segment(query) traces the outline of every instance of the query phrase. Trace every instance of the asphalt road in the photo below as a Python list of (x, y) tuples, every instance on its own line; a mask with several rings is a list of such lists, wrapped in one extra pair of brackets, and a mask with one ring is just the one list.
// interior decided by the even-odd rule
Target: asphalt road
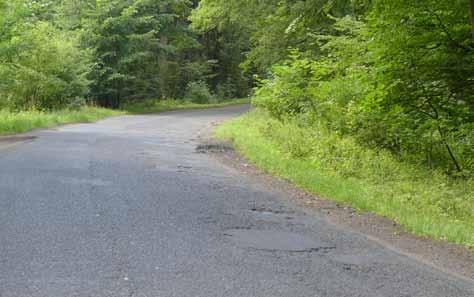
[(221, 163), (208, 154), (197, 153), (195, 149), (199, 142), (197, 135), (211, 123), (243, 112), (246, 107), (230, 107), (212, 110), (179, 111), (153, 115), (127, 116), (112, 118), (95, 123), (64, 126), (56, 129), (34, 132), (35, 140), (7, 147), (0, 151), (0, 297), (71, 297), (75, 296), (94, 297), (165, 297), (262, 296), (395, 297), (439, 297), (474, 296), (474, 284), (441, 272), (384, 248), (362, 236), (328, 224), (286, 199), (284, 192), (273, 189)]

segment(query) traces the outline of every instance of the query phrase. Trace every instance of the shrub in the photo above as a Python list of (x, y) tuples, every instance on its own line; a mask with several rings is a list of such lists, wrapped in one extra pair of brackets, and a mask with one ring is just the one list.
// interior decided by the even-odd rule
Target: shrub
[(185, 99), (190, 101), (194, 103), (202, 104), (211, 103), (217, 103), (217, 100), (215, 96), (210, 91), (208, 86), (205, 82), (201, 81), (196, 81), (188, 84), (185, 95)]
[(26, 109), (52, 109), (66, 107), (78, 97), (87, 95), (89, 82), (86, 77), (89, 72), (91, 61), (90, 51), (79, 49), (78, 41), (73, 34), (67, 34), (55, 28), (51, 24), (44, 22), (39, 22), (32, 26), (25, 25), (17, 29), (19, 35), (11, 38), (0, 44), (0, 77), (5, 78), (0, 84), (0, 98), (6, 101), (3, 105), (19, 110)]
[[(377, 39), (373, 39), (374, 32), (371, 26), (348, 17), (338, 19), (334, 26), (337, 34), (315, 37), (321, 45), (321, 56), (310, 59), (305, 52), (293, 51), (290, 59), (272, 68), (272, 77), (263, 80), (253, 100), (254, 104), (267, 110), (272, 117), (282, 120), (297, 118), (303, 115), (311, 120), (307, 125), (323, 126), (339, 135), (349, 136), (365, 147), (389, 151), (402, 160), (433, 169), (440, 169), (455, 177), (472, 177), (474, 160), (473, 131), (472, 85), (466, 82), (472, 75), (472, 68), (460, 67), (445, 67), (450, 58), (457, 65), (462, 65), (464, 60), (473, 60), (472, 52), (461, 53), (448, 47), (437, 46), (429, 50), (424, 47), (425, 39), (417, 40), (414, 46), (409, 47), (397, 41), (396, 37), (416, 36), (420, 33), (434, 44), (443, 44), (438, 35), (426, 31), (418, 32), (419, 28), (409, 22), (398, 25), (407, 30), (413, 30), (419, 33), (411, 35), (402, 30), (391, 32), (392, 26), (382, 27), (391, 34), (379, 34)], [(389, 11), (385, 12), (396, 20), (405, 16), (398, 13), (394, 15)], [(420, 56), (415, 62), (404, 55), (407, 50), (413, 57)], [(392, 42), (396, 50), (386, 48), (385, 42)], [(461, 70), (467, 73), (452, 77), (452, 72)], [(463, 24), (460, 40), (467, 31)], [(385, 52), (389, 50), (395, 52), (390, 55)], [(380, 49), (374, 49), (374, 41)], [(439, 52), (439, 57), (431, 52)], [(412, 66), (416, 62), (420, 68)], [(454, 25), (459, 21), (452, 19)]]
[(216, 95), (218, 100), (221, 100), (235, 98), (238, 96), (238, 88), (236, 84), (235, 85), (229, 77), (225, 82), (221, 83), (218, 84), (216, 88)]
[(86, 100), (82, 97), (75, 97), (68, 105), (68, 109), (72, 111), (76, 111), (80, 110), (87, 105), (87, 104)]

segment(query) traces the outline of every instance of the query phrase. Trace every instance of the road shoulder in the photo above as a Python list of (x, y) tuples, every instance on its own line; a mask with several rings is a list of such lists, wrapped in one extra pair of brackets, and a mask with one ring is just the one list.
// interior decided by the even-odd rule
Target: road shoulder
[(357, 210), (347, 205), (319, 197), (297, 187), (288, 181), (268, 174), (253, 165), (244, 157), (233, 149), (229, 142), (215, 139), (210, 136), (212, 129), (219, 123), (214, 123), (209, 127), (201, 132), (201, 144), (197, 149), (211, 155), (223, 165), (248, 176), (252, 179), (268, 188), (281, 193), (286, 199), (303, 207), (316, 216), (339, 228), (355, 232), (364, 236), (369, 240), (376, 242), (386, 248), (425, 264), (445, 273), (474, 283), (474, 250), (445, 241), (414, 235), (405, 231), (403, 227), (389, 219), (373, 213)]
[(32, 141), (37, 137), (29, 135), (24, 135), (18, 134), (20, 135), (1, 136), (0, 134), (0, 150), (6, 149), (19, 144)]

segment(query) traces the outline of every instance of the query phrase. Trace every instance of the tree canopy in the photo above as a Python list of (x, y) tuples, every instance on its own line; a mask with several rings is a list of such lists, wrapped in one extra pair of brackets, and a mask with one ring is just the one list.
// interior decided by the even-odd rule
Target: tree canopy
[(248, 36), (248, 51), (241, 65), (244, 70), (260, 76), (259, 86), (256, 90), (254, 104), (268, 110), (270, 114), (282, 120), (289, 117), (303, 117), (305, 125), (323, 124), (340, 134), (353, 136), (366, 145), (388, 149), (401, 157), (463, 175), (472, 175), (474, 147), (474, 15), (470, 15), (474, 4), (469, 0), (444, 1), (424, 0), (416, 1), (372, 0), (248, 1), (220, 1), (204, 0), (191, 15), (192, 25), (200, 31), (213, 30), (223, 31), (229, 26), (241, 28), (242, 36)]

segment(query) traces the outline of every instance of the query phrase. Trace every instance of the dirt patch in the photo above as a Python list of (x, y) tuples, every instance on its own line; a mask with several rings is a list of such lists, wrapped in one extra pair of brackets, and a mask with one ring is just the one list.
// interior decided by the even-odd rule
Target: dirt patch
[(328, 222), (344, 230), (350, 230), (380, 244), (389, 249), (428, 265), (453, 276), (471, 281), (474, 281), (474, 250), (469, 248), (444, 241), (414, 235), (407, 232), (393, 220), (368, 212), (359, 211), (349, 206), (319, 197), (299, 188), (287, 181), (262, 172), (234, 150), (226, 150), (212, 155), (224, 164), (247, 174), (253, 179), (274, 191), (278, 191), (316, 215), (323, 218)]
[(295, 252), (313, 252), (322, 250), (324, 251), (336, 248), (335, 247), (327, 246), (313, 239), (300, 234), (274, 230), (256, 230), (234, 229), (226, 231), (225, 235), (231, 237), (233, 242), (237, 245), (246, 248), (251, 248), (256, 250), (276, 252), (274, 251)]
[(30, 141), (35, 139), (37, 137), (35, 136), (16, 135), (13, 135), (9, 136), (0, 136), (0, 143), (6, 143), (17, 142)]
[(278, 209), (276, 210), (268, 208), (263, 207), (259, 207), (257, 208), (252, 208), (251, 211), (263, 214), (274, 214), (278, 215), (287, 214), (292, 214), (294, 213), (290, 211), (278, 210)]
[(0, 136), (0, 149), (2, 149), (10, 147), (14, 145), (26, 142), (32, 141), (37, 138), (35, 137), (37, 136), (17, 135), (13, 135), (9, 136)]

